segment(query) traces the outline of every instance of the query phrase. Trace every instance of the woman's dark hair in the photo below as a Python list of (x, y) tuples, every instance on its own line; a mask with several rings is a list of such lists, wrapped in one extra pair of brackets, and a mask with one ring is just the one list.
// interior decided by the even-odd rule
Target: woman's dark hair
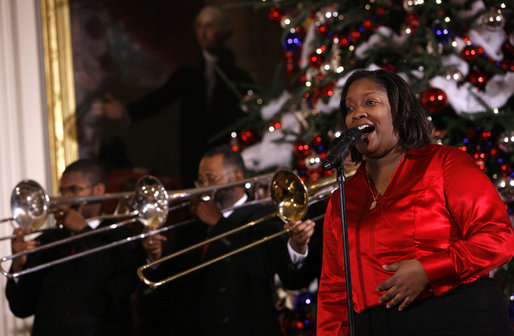
[[(396, 74), (386, 70), (377, 70), (373, 71), (361, 70), (357, 70), (348, 78), (343, 88), (341, 97), (340, 106), (343, 122), (343, 128), (347, 128), (345, 121), (347, 112), (346, 102), (346, 98), (349, 88), (353, 82), (362, 79), (369, 79), (380, 85), (386, 90), (391, 110), (394, 129), (398, 136), (400, 146), (404, 148), (417, 148), (431, 141), (430, 137), (432, 126), (428, 119), (424, 110), (410, 87), (401, 77)], [(356, 150), (352, 150), (352, 160), (359, 163), (362, 159), (362, 155)]]

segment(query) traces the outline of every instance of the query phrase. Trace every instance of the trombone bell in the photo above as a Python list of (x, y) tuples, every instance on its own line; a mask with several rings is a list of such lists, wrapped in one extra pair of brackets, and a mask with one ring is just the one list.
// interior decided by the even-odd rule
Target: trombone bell
[(21, 228), (26, 228), (31, 227), (37, 230), (44, 223), (48, 210), (50, 199), (41, 186), (36, 182), (32, 180), (23, 180), (16, 185), (11, 194), (11, 206), (13, 218)]
[(161, 224), (165, 222), (168, 214), (169, 206), (168, 202), (169, 198), (168, 194), (165, 188), (158, 179), (149, 175), (141, 177), (137, 183), (134, 200), (135, 200), (136, 209), (134, 209), (138, 216), (138, 218), (144, 226), (155, 229), (161, 226)]
[(285, 221), (295, 221), (300, 220), (304, 217), (308, 210), (308, 193), (307, 188), (301, 179), (296, 174), (289, 170), (284, 169), (278, 171), (273, 177), (270, 187), (272, 200), (278, 209), (278, 216)]

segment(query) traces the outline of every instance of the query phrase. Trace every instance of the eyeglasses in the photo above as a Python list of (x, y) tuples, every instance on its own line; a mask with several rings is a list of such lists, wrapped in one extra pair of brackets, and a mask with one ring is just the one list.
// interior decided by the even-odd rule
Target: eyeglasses
[(195, 185), (198, 187), (218, 184), (222, 179), (228, 175), (233, 173), (235, 171), (231, 171), (220, 174), (222, 175), (207, 174), (204, 176), (199, 176), (197, 181), (195, 181)]
[(93, 185), (84, 186), (76, 185), (71, 185), (67, 187), (63, 187), (59, 188), (59, 193), (62, 195), (67, 194), (65, 193), (76, 194), (81, 192), (84, 190), (89, 189), (93, 187)]

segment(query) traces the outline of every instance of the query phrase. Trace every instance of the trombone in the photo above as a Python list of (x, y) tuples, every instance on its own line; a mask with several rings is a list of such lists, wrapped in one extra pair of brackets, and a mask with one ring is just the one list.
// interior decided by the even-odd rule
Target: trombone
[[(48, 214), (52, 212), (57, 207), (67, 204), (86, 204), (90, 202), (96, 202), (113, 199), (125, 200), (132, 199), (134, 211), (124, 214), (118, 214), (120, 200), (115, 211), (112, 215), (105, 215), (87, 219), (87, 221), (109, 218), (113, 219), (130, 218), (120, 222), (40, 246), (36, 248), (0, 258), (0, 273), (9, 278), (15, 278), (58, 264), (139, 239), (145, 238), (193, 222), (193, 220), (188, 220), (161, 228), (160, 227), (166, 220), (168, 212), (174, 207), (185, 206), (180, 203), (201, 195), (208, 195), (220, 190), (242, 185), (249, 189), (251, 185), (270, 180), (273, 174), (270, 173), (222, 185), (202, 188), (194, 188), (167, 192), (158, 179), (152, 176), (143, 176), (137, 183), (136, 192), (125, 192), (106, 194), (98, 196), (74, 197), (62, 197), (50, 198), (39, 184), (32, 180), (25, 180), (19, 183), (14, 189), (11, 196), (11, 206), (13, 217), (2, 220), (0, 222), (9, 221), (14, 221), (22, 228), (30, 227), (37, 229), (41, 226)], [(152, 231), (125, 238), (114, 242), (43, 264), (15, 273), (10, 273), (2, 268), (2, 263), (25, 255), (54, 247), (109, 230), (112, 230), (139, 220), (146, 227), (150, 227)], [(16, 238), (15, 234), (0, 238), (0, 240)], [(30, 233), (40, 232), (45, 230), (37, 230)], [(267, 199), (257, 201), (262, 202)]]
[[(128, 192), (108, 193), (97, 196), (61, 197), (49, 197), (38, 183), (32, 180), (23, 180), (16, 185), (11, 194), (11, 205), (12, 217), (0, 219), (0, 223), (9, 221), (10, 222), (15, 221), (20, 228), (26, 228), (31, 227), (36, 230), (40, 228), (49, 214), (55, 211), (55, 208), (63, 205), (76, 204), (84, 204), (115, 199), (119, 200), (116, 209), (112, 215), (104, 215), (97, 217), (87, 219), (86, 221), (91, 221), (101, 219), (117, 219), (125, 217), (133, 217), (133, 213), (125, 214), (119, 214), (119, 209), (122, 200), (128, 200), (134, 197), (135, 192)], [(274, 173), (269, 173), (226, 184), (199, 188), (194, 188), (179, 190), (167, 191), (169, 205), (168, 210), (170, 211), (180, 207), (187, 206), (187, 200), (203, 195), (209, 195), (220, 190), (243, 185), (249, 190), (252, 185), (260, 183), (268, 183), (271, 179)], [(0, 237), (0, 240), (16, 238), (14, 234), (9, 236)], [(32, 231), (32, 233), (40, 232), (45, 230)], [(142, 182), (143, 176), (138, 183)], [(155, 224), (153, 228), (157, 227)]]
[(323, 179), (306, 184), (301, 180), (299, 176), (289, 170), (283, 169), (275, 173), (270, 184), (271, 199), (277, 208), (277, 211), (216, 236), (181, 250), (138, 268), (137, 273), (140, 278), (148, 285), (153, 288), (159, 287), (178, 278), (205, 267), (250, 248), (266, 242), (279, 236), (289, 232), (294, 229), (297, 225), (284, 230), (280, 231), (213, 259), (159, 281), (152, 281), (145, 276), (144, 271), (166, 261), (220, 239), (249, 228), (278, 216), (280, 218), (286, 222), (291, 221), (301, 220), (307, 212), (309, 203), (309, 198), (322, 197), (332, 193), (336, 186), (336, 178), (335, 174)]
[[(120, 199), (129, 199), (130, 193), (107, 194), (100, 196), (96, 196), (65, 198), (64, 197), (50, 198), (45, 192), (41, 185), (32, 180), (23, 180), (16, 185), (11, 194), (11, 207), (12, 217), (1, 219), (0, 223), (5, 222), (16, 222), (17, 226), (23, 229), (30, 228), (35, 229), (30, 234), (40, 233), (52, 229), (39, 229), (43, 224), (49, 214), (55, 212), (58, 206), (69, 204), (85, 204), (89, 202), (97, 202), (104, 200), (119, 198)], [(85, 222), (89, 222), (100, 219), (113, 219), (127, 217), (131, 217), (131, 214), (126, 215), (118, 213), (118, 207), (113, 214), (89, 218)], [(0, 236), (0, 240), (13, 239), (16, 235)]]
[[(108, 248), (148, 236), (148, 234), (138, 235), (128, 239), (109, 244), (42, 264), (14, 273), (10, 273), (2, 268), (2, 263), (32, 253), (41, 251), (109, 230), (115, 229), (124, 225), (138, 221), (147, 227), (156, 228), (165, 222), (168, 214), (168, 193), (159, 180), (152, 176), (147, 175), (142, 177), (137, 183), (134, 199), (134, 210), (129, 214), (123, 214), (119, 217), (132, 217), (132, 218), (94, 230), (72, 236), (28, 250), (0, 258), (0, 273), (11, 279), (27, 274)], [(13, 218), (19, 218), (18, 225), (27, 227), (43, 219), (50, 208), (48, 198), (37, 183), (33, 182), (16, 187), (12, 195), (25, 195), (24, 197), (20, 197), (21, 201), (13, 206)], [(97, 201), (110, 198), (107, 194), (107, 197), (99, 196), (71, 198), (65, 201), (69, 203), (82, 202), (85, 198), (89, 201)], [(27, 195), (22, 190), (34, 192)], [(31, 215), (35, 217), (31, 222)], [(153, 230), (152, 234), (157, 233)]]

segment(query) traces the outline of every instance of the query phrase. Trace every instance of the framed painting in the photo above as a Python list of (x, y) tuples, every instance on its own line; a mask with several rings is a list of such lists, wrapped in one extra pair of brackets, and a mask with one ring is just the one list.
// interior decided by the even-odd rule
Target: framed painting
[[(40, 0), (48, 119), (48, 128), (52, 184), (53, 190), (57, 190), (60, 175), (67, 165), (79, 158), (89, 158), (96, 159), (107, 165), (108, 169), (129, 167), (134, 170), (170, 177), (178, 175), (180, 156), (178, 143), (180, 139), (178, 104), (168, 106), (165, 111), (154, 117), (128, 124), (106, 119), (98, 107), (107, 102), (116, 101), (127, 104), (160, 87), (181, 66), (194, 60), (201, 53), (195, 39), (194, 27), (195, 17), (202, 6), (211, 5), (222, 7), (233, 2), (226, 0), (196, 1), (185, 2), (165, 1), (144, 2), (140, 0)], [(247, 70), (257, 83), (266, 85), (274, 75), (275, 67), (269, 68), (270, 61), (282, 58), (280, 44), (266, 38), (272, 35), (279, 35), (280, 27), (275, 27), (268, 21), (266, 12), (257, 12), (249, 7), (227, 8), (227, 12), (233, 31), (227, 44), (234, 51), (240, 67)]]
[[(174, 127), (179, 124), (173, 111), (142, 122), (125, 126), (122, 122), (106, 120), (98, 109), (108, 98), (127, 102), (160, 86), (177, 67), (186, 62), (195, 49), (193, 29), (194, 15), (201, 4), (194, 2), (176, 4), (168, 1), (148, 3), (137, 0), (130, 0), (122, 2), (110, 0), (41, 0), (41, 16), (48, 119), (48, 128), (52, 185), (55, 191), (61, 174), (67, 165), (79, 158), (89, 158), (107, 161), (108, 168), (128, 166), (147, 171), (164, 171), (173, 176), (178, 154), (174, 147), (178, 139)], [(153, 152), (155, 142), (168, 144), (170, 151)], [(164, 129), (163, 124), (172, 125)]]

